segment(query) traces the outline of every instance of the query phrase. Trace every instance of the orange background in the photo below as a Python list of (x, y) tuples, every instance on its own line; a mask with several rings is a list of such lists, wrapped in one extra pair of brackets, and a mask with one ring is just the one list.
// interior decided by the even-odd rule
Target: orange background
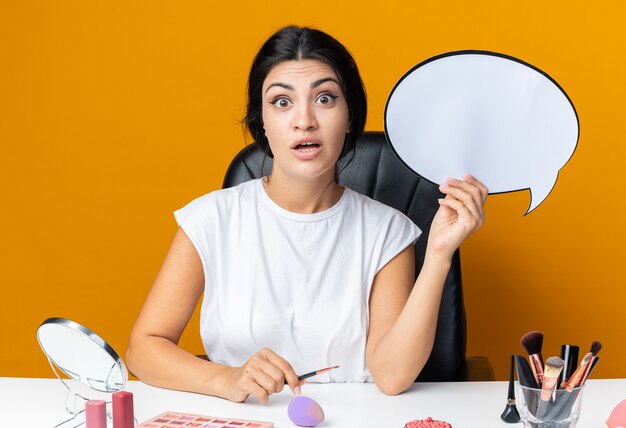
[[(506, 378), (509, 354), (520, 353), (519, 336), (532, 329), (545, 331), (544, 355), (557, 354), (561, 343), (577, 343), (586, 349), (595, 338), (605, 344), (594, 377), (626, 377), (624, 323), (623, 241), (626, 236), (625, 198), (621, 196), (625, 143), (626, 51), (623, 20), (626, 15), (622, 1), (575, 4), (569, 1), (485, 2), (395, 2), (321, 1), (313, 3), (285, 1), (262, 2), (58, 1), (3, 0), (0, 4), (0, 167), (2, 244), (0, 248), (0, 376), (53, 376), (36, 342), (36, 328), (47, 316), (71, 318), (95, 330), (124, 356), (129, 332), (177, 227), (171, 212), (198, 196), (219, 187), (230, 160), (245, 145), (239, 122), (244, 112), (246, 76), (254, 54), (269, 33), (289, 23), (317, 26), (335, 36), (351, 50), (360, 67), (369, 94), (369, 130), (382, 130), (384, 103), (395, 82), (412, 66), (433, 55), (460, 49), (483, 49), (514, 55), (544, 70), (560, 83), (575, 104), (582, 125), (577, 152), (561, 172), (555, 190), (541, 206), (524, 218), (529, 192), (492, 196), (487, 204), (487, 224), (462, 247), (468, 326), (468, 355), (488, 355), (500, 380)], [(196, 353), (202, 352), (196, 313), (180, 344)]]

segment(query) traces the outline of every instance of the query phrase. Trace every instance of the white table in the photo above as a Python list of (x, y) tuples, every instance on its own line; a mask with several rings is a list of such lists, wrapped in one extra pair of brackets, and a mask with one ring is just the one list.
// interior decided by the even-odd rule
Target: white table
[[(454, 428), (471, 427), (521, 427), (521, 424), (511, 425), (503, 423), (499, 417), (505, 406), (507, 389), (507, 382), (463, 382), (459, 383), (419, 383), (403, 394), (392, 397), (383, 395), (374, 384), (318, 384), (308, 383), (303, 386), (303, 394), (316, 400), (325, 411), (326, 419), (320, 427), (365, 427), (402, 428), (407, 421), (429, 417), (448, 421)], [(125, 389), (134, 393), (135, 417), (142, 422), (165, 411), (172, 411), (238, 418), (272, 421), (276, 428), (295, 427), (287, 415), (287, 406), (292, 396), (287, 387), (281, 394), (272, 395), (268, 404), (264, 405), (252, 400), (242, 404), (234, 403), (218, 398), (157, 388), (132, 380)], [(0, 378), (0, 427), (51, 427), (69, 417), (64, 408), (66, 390), (57, 379)], [(584, 393), (581, 418), (577, 428), (602, 428), (610, 412), (616, 404), (626, 398), (626, 379), (588, 380)]]

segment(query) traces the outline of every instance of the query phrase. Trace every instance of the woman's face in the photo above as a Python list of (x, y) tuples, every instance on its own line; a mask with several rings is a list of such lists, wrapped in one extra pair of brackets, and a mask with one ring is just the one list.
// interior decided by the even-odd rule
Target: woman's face
[(265, 79), (262, 90), (262, 117), (265, 131), (274, 159), (272, 175), (279, 174), (301, 180), (322, 179), (330, 181), (334, 176), (335, 164), (342, 150), (346, 134), (349, 130), (348, 109), (344, 95), (335, 72), (325, 63), (315, 60), (284, 61), (273, 67)]

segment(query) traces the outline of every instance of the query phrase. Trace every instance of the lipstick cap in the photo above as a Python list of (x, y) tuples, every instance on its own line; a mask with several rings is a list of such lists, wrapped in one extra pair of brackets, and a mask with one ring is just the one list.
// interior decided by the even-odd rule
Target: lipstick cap
[(107, 428), (106, 415), (106, 402), (102, 400), (90, 400), (85, 403), (86, 423), (86, 428)]
[(113, 428), (134, 428), (134, 422), (133, 393), (126, 391), (120, 391), (112, 394), (113, 420)]

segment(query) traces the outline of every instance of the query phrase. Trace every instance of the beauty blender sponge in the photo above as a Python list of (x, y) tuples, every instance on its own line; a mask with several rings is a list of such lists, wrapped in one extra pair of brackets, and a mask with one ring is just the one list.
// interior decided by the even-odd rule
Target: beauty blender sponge
[(605, 425), (605, 427), (611, 428), (615, 428), (626, 427), (626, 400), (623, 400), (615, 407), (608, 419)]
[(306, 427), (314, 427), (321, 423), (324, 419), (324, 412), (320, 405), (312, 399), (305, 396), (297, 396), (291, 400), (288, 406), (288, 416), (296, 425)]

